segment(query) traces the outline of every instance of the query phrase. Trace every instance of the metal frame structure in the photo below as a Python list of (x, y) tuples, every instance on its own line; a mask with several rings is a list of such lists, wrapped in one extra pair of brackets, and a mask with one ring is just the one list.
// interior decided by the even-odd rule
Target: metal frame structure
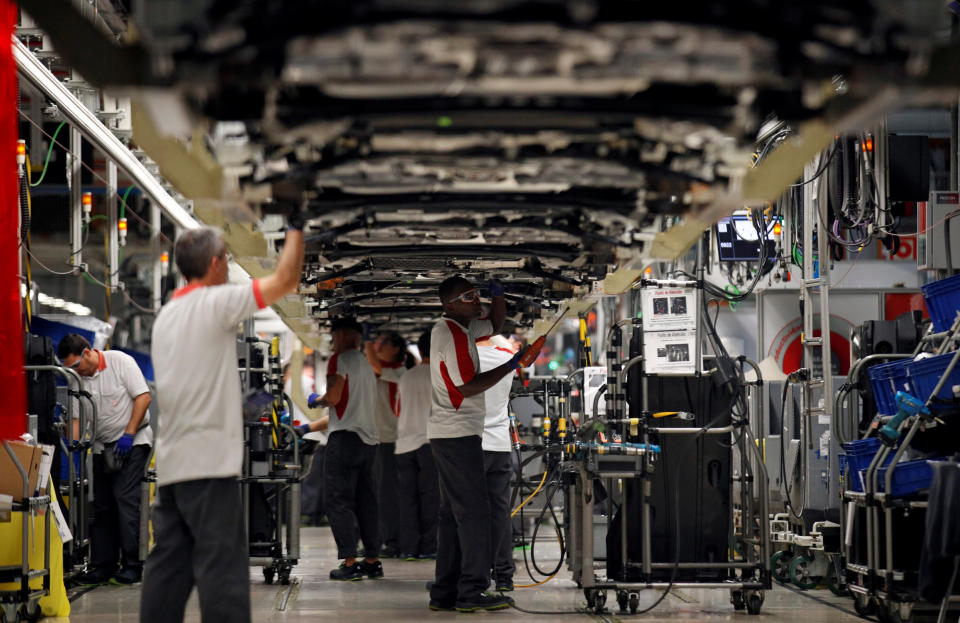
[[(741, 535), (733, 534), (735, 505), (731, 504), (730, 552), (739, 544), (745, 561), (678, 563), (652, 560), (651, 496), (652, 488), (652, 465), (655, 455), (650, 444), (650, 434), (731, 436), (735, 426), (675, 428), (642, 425), (642, 441), (631, 466), (621, 457), (604, 467), (603, 452), (587, 450), (565, 470), (572, 476), (566, 490), (569, 511), (567, 549), (573, 578), (584, 591), (588, 606), (603, 613), (607, 590), (615, 590), (621, 609), (636, 612), (638, 603), (637, 591), (645, 589), (710, 588), (729, 590), (735, 608), (759, 614), (765, 591), (771, 588), (769, 535), (765, 521), (769, 513), (768, 478), (751, 422), (733, 443), (739, 452)], [(642, 479), (641, 509), (642, 575), (646, 580), (629, 582), (597, 579), (594, 555), (594, 480), (599, 478), (619, 485), (626, 479)], [(614, 425), (607, 434), (618, 430), (625, 435), (627, 426), (639, 426), (641, 418), (621, 418), (619, 414), (625, 398), (622, 394), (629, 370), (634, 366), (643, 364), (642, 355), (623, 363), (620, 351), (620, 327), (625, 324), (638, 324), (637, 319), (630, 318), (614, 324), (607, 338), (608, 383), (606, 424)], [(730, 571), (730, 581), (714, 582), (660, 582), (651, 580), (655, 569), (717, 569)], [(621, 506), (621, 560), (627, 566), (628, 538), (626, 504)], [(749, 403), (752, 409), (759, 407), (759, 381), (747, 384), (751, 389)], [(648, 411), (647, 375), (643, 375), (643, 414)], [(758, 500), (755, 504), (753, 486), (747, 474), (759, 475)], [(746, 361), (759, 374), (759, 368), (754, 362)], [(710, 371), (698, 372), (697, 376), (710, 375)], [(698, 322), (697, 337), (700, 342), (701, 330)], [(704, 370), (701, 360), (696, 369)], [(610, 486), (607, 490), (616, 491), (618, 487)], [(703, 358), (698, 344), (698, 358)], [(759, 421), (761, 433), (765, 425)], [(585, 418), (581, 428), (590, 420)]]

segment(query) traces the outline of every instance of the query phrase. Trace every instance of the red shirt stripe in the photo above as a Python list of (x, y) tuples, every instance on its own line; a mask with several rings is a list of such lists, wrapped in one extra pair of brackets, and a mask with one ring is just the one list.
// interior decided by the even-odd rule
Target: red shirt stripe
[(440, 364), (440, 368), (441, 376), (447, 389), (450, 402), (455, 410), (459, 410), (464, 398), (453, 382), (450, 376), (445, 362), (441, 361)]
[(448, 328), (453, 338), (456, 352), (459, 373), (463, 383), (469, 383), (474, 377), (476, 372), (474, 366), (473, 361), (470, 355), (468, 336), (464, 330), (454, 322), (447, 320)]
[(252, 283), (252, 287), (255, 300), (259, 308), (262, 309), (267, 306), (262, 296), (259, 279), (254, 279)]

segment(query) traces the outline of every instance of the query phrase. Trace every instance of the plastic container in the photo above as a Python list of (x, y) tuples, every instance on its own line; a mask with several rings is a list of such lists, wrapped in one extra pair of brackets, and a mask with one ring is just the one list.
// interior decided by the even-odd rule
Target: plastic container
[[(955, 353), (951, 352), (922, 359), (910, 361), (907, 367), (914, 396), (923, 401), (927, 401), (932, 394), (941, 377), (946, 370)], [(960, 385), (960, 362), (958, 362), (936, 397), (942, 400), (953, 402), (953, 386)], [(940, 411), (950, 408), (950, 405), (938, 404), (935, 400), (930, 406), (931, 411)]]
[(960, 308), (960, 274), (923, 285), (922, 290), (935, 331), (942, 332), (950, 329)]
[(894, 415), (898, 410), (895, 400), (896, 391), (903, 391), (913, 394), (913, 389), (908, 372), (908, 365), (912, 360), (906, 359), (872, 366), (868, 368), (868, 374), (876, 403), (878, 412), (883, 415)]
[[(873, 437), (843, 443), (844, 453), (841, 457), (841, 463), (849, 467), (850, 473), (849, 482), (851, 490), (858, 492), (864, 491), (863, 482), (863, 474), (869, 467), (881, 445), (879, 440)], [(888, 464), (894, 453), (890, 452), (884, 461), (884, 465)]]
[[(898, 463), (893, 473), (891, 485), (891, 495), (895, 497), (907, 496), (930, 487), (933, 475), (933, 469), (929, 464), (927, 459), (916, 460)], [(879, 488), (881, 492), (885, 490), (886, 474), (889, 466), (879, 467)]]

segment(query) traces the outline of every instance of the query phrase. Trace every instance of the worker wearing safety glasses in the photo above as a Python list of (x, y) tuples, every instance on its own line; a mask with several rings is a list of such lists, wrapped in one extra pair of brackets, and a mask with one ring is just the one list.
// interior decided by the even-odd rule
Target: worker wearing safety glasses
[(72, 333), (65, 336), (58, 345), (58, 356), (63, 364), (87, 379), (86, 386), (96, 404), (96, 435), (93, 448), (93, 505), (94, 515), (91, 534), (91, 552), (90, 569), (76, 579), (77, 585), (90, 586), (105, 584), (129, 585), (141, 581), (140, 542), (141, 484), (153, 439), (147, 412), (151, 399), (146, 381), (138, 365), (130, 355), (114, 350), (100, 351), (93, 348), (83, 336)]
[(491, 567), (491, 515), (481, 439), (484, 430), (485, 410), (484, 392), (519, 368), (520, 352), (493, 370), (481, 372), (476, 342), (500, 331), (506, 316), (502, 285), (492, 281), (489, 288), (492, 299), (489, 317), (484, 318), (478, 292), (469, 281), (461, 277), (451, 277), (440, 284), (439, 294), (445, 314), (432, 329), (430, 354), (432, 397), (427, 432), (439, 476), (441, 497), (438, 531), (438, 546), (435, 581), (431, 589), (429, 607), (434, 610), (453, 610), (468, 612), (509, 608), (512, 601), (507, 596), (486, 594)]

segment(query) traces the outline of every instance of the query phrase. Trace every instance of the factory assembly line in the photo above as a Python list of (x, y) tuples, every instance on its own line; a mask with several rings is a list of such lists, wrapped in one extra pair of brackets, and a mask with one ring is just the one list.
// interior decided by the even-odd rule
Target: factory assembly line
[(475, 614), (539, 621), (569, 618), (707, 621), (763, 615), (782, 621), (942, 622), (960, 617), (960, 523), (952, 503), (960, 481), (960, 235), (951, 220), (960, 213), (960, 3), (935, 0), (839, 0), (652, 3), (618, 0), (398, 0), (252, 1), (0, 0), (0, 25), (11, 44), (0, 56), (1, 145), (8, 145), (0, 206), (0, 340), (11, 354), (1, 373), (7, 408), (0, 420), (0, 620), (145, 621), (418, 620)]

